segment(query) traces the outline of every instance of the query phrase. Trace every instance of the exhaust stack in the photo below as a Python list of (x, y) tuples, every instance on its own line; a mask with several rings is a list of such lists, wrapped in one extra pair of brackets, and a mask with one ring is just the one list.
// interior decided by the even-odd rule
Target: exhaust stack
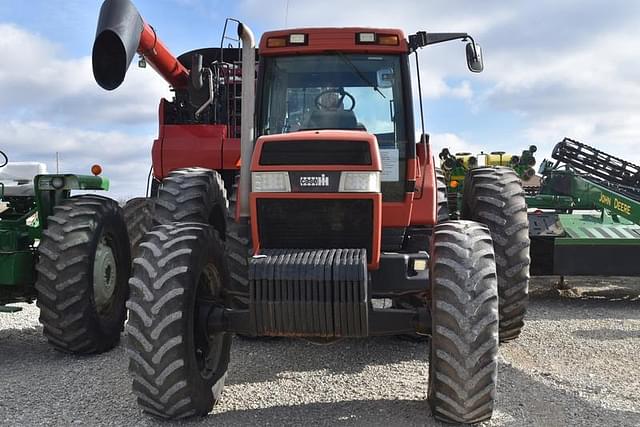
[(253, 33), (249, 27), (239, 22), (238, 29), (238, 35), (242, 42), (242, 66), (241, 113), (241, 158), (239, 192), (240, 212), (240, 218), (246, 218), (250, 216), (249, 207), (250, 179), (250, 164), (253, 148), (253, 141), (255, 133), (254, 124), (255, 94), (255, 39)]
[(136, 52), (142, 55), (151, 66), (171, 85), (176, 88), (186, 87), (188, 83), (189, 72), (171, 53), (157, 36), (154, 29), (144, 21), (136, 8), (130, 0), (105, 0), (101, 7), (92, 54), (93, 71), (96, 82), (103, 88), (107, 90), (113, 90), (120, 86), (124, 79), (128, 68)]

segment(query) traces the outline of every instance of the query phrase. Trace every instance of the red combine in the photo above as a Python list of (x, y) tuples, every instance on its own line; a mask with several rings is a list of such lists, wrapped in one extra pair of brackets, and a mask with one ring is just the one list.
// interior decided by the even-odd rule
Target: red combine
[[(174, 58), (129, 0), (106, 0), (102, 6), (93, 53), (94, 75), (99, 85), (111, 91), (120, 85), (136, 52), (155, 68), (175, 90), (175, 99), (159, 102), (160, 131), (152, 149), (154, 228), (143, 237), (134, 263), (127, 329), (134, 391), (143, 410), (168, 419), (207, 414), (222, 394), (233, 335), (298, 337), (327, 341), (343, 338), (415, 333), (431, 335), (429, 398), (434, 416), (448, 421), (477, 422), (490, 418), (494, 407), (499, 335), (499, 284), (503, 268), (521, 276), (525, 298), (529, 261), (515, 265), (510, 257), (495, 271), (500, 248), (493, 249), (491, 221), (448, 220), (446, 186), (436, 171), (427, 135), (416, 138), (408, 55), (427, 45), (457, 39), (470, 40), (465, 49), (470, 71), (482, 71), (481, 50), (467, 33), (417, 33), (407, 38), (401, 30), (361, 28), (305, 28), (266, 32), (256, 48), (251, 29), (236, 21), (242, 46), (198, 49)], [(471, 202), (488, 199), (482, 188), (508, 188), (510, 198), (522, 197), (502, 170), (475, 175), (477, 192), (465, 196)], [(524, 213), (510, 205), (509, 211), (495, 213), (501, 228)], [(516, 311), (511, 321), (511, 339), (519, 333), (524, 311)], [(483, 219), (473, 210), (468, 218)]]

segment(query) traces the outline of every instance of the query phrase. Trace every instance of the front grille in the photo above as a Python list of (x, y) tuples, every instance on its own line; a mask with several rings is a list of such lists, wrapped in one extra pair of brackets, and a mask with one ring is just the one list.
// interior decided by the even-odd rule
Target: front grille
[(349, 200), (335, 199), (257, 199), (258, 227), (261, 248), (268, 249), (285, 248), (308, 249), (358, 248), (366, 248), (369, 261), (371, 260), (373, 233), (373, 201), (364, 199)]
[(371, 165), (372, 162), (370, 148), (369, 144), (365, 141), (351, 141), (347, 142), (337, 141), (273, 141), (267, 142), (263, 145), (259, 165)]

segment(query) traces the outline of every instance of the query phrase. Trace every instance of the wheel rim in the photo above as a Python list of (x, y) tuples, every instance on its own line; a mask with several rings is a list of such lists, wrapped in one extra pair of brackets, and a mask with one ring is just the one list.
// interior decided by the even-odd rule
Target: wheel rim
[(93, 287), (94, 301), (98, 312), (102, 313), (108, 310), (111, 305), (115, 292), (117, 284), (117, 265), (114, 252), (106, 236), (102, 236), (97, 246), (94, 259), (93, 280)]
[(221, 291), (221, 281), (220, 276), (214, 265), (210, 264), (206, 266), (199, 279), (196, 297), (196, 308), (194, 311), (194, 343), (195, 357), (200, 374), (203, 379), (209, 379), (216, 375), (221, 360), (223, 355), (223, 347), (225, 336), (224, 332), (212, 334), (208, 330), (207, 325), (202, 322), (202, 311), (210, 309), (212, 305), (219, 303), (219, 298)]

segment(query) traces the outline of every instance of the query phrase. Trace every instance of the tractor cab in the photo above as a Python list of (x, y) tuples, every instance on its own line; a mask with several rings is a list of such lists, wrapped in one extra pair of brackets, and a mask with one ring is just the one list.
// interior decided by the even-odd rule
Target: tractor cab
[[(305, 138), (293, 134), (306, 131), (339, 130), (353, 133), (341, 133), (342, 139), (363, 138), (356, 133), (366, 133), (374, 137), (376, 149), (385, 163), (379, 176), (384, 201), (405, 202), (407, 179), (415, 180), (415, 176), (407, 178), (408, 160), (415, 158), (415, 140), (411, 99), (411, 88), (408, 67), (408, 45), (402, 31), (389, 29), (341, 28), (318, 28), (268, 32), (263, 35), (259, 50), (261, 61), (259, 69), (256, 137), (288, 133), (288, 141)], [(327, 163), (327, 159), (336, 155), (332, 150), (316, 155), (319, 164)], [(401, 222), (408, 224), (408, 206), (405, 217)]]

